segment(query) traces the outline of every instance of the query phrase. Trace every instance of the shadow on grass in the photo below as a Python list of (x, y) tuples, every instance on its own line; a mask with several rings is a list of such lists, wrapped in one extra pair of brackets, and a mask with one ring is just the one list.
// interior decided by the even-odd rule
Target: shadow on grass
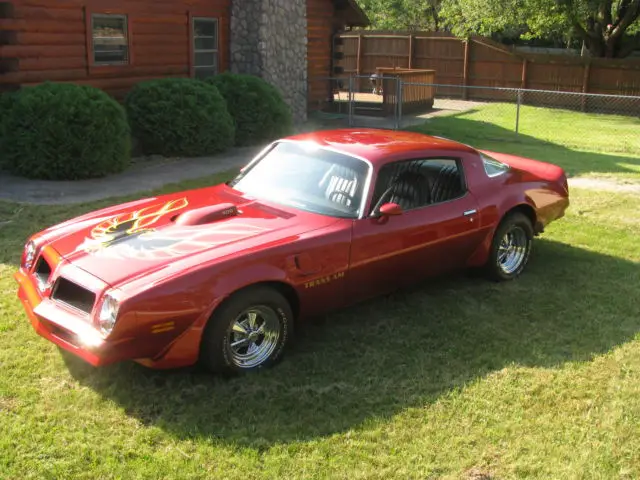
[(212, 441), (261, 449), (278, 443), (311, 440), (356, 428), (414, 407), (421, 408), (454, 390), (510, 365), (552, 368), (574, 361), (585, 361), (633, 338), (640, 327), (640, 306), (635, 299), (640, 282), (640, 270), (636, 264), (546, 240), (537, 241), (529, 270), (516, 282), (497, 284), (466, 276), (452, 276), (340, 311), (301, 328), (296, 342), (280, 365), (267, 371), (228, 380), (194, 371), (157, 372), (129, 363), (96, 370), (65, 354), (69, 369), (77, 380), (119, 404), (129, 415), (181, 438), (208, 438)]
[[(564, 168), (570, 176), (582, 175), (588, 173), (628, 173), (640, 174), (640, 152), (635, 152), (635, 158), (630, 153), (626, 155), (621, 155), (584, 151), (545, 141), (529, 135), (517, 134), (512, 130), (488, 122), (472, 120), (464, 117), (479, 110), (470, 110), (458, 114), (436, 117), (429, 120), (422, 124), (409, 126), (404, 129), (432, 135), (441, 136), (472, 145), (472, 147), (525, 156), (556, 164)], [(584, 132), (585, 136), (589, 136), (589, 132)]]

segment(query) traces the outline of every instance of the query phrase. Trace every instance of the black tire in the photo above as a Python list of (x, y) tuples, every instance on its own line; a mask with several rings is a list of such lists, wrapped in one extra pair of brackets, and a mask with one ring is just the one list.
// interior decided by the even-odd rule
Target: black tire
[[(534, 235), (532, 223), (528, 217), (521, 213), (516, 212), (506, 216), (502, 221), (496, 230), (491, 246), (489, 258), (485, 268), (485, 273), (488, 278), (495, 281), (508, 281), (516, 279), (523, 271), (527, 264), (531, 253), (533, 239)], [(522, 245), (523, 250), (519, 254), (515, 256), (513, 262), (507, 265), (502, 259), (503, 247), (503, 241), (507, 235), (512, 235), (518, 238)]]
[[(267, 368), (278, 362), (282, 356), (285, 347), (293, 332), (293, 314), (289, 303), (284, 296), (272, 288), (266, 287), (256, 287), (241, 291), (233, 295), (215, 310), (204, 331), (201, 347), (200, 362), (207, 369), (213, 372), (225, 374), (237, 374)], [(250, 313), (256, 313), (258, 319), (254, 322), (259, 326), (261, 319), (265, 326), (269, 323), (268, 332), (275, 332), (277, 323), (278, 334), (277, 339), (273, 340), (273, 334), (259, 336), (256, 329), (251, 332), (257, 335), (255, 340), (251, 342), (251, 334), (246, 334), (249, 330), (249, 317)], [(259, 358), (244, 364), (239, 359), (250, 354), (249, 344), (245, 354), (241, 353), (245, 345), (235, 348), (231, 345), (244, 340), (252, 344), (257, 348), (264, 348), (263, 355)], [(238, 333), (239, 330), (233, 330), (234, 325), (243, 327), (246, 333)], [(246, 321), (239, 321), (246, 314)]]

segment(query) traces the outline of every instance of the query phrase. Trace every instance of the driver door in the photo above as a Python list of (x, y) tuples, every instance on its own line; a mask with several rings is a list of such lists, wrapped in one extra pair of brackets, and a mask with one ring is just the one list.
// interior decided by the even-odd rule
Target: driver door
[(386, 203), (398, 203), (402, 208), (402, 214), (395, 216), (372, 216), (354, 221), (348, 278), (349, 298), (356, 301), (381, 294), (441, 273), (461, 267), (482, 241), (475, 198), (466, 190), (461, 160), (457, 159), (426, 159), (393, 163), (382, 168), (378, 176), (371, 205), (376, 206)]

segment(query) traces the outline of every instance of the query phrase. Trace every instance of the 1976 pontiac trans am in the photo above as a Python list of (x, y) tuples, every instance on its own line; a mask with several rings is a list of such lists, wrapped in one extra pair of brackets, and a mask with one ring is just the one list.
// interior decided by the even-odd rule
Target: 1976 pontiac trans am
[(299, 135), (274, 142), (248, 163), (235, 179), (225, 184), (132, 202), (93, 212), (47, 229), (28, 239), (16, 277), (22, 302), (37, 333), (95, 366), (131, 359), (152, 368), (175, 368), (200, 363), (214, 372), (237, 373), (271, 365), (280, 358), (298, 319), (313, 316), (455, 269), (482, 267), (491, 280), (510, 281), (522, 273), (530, 256), (532, 241), (549, 223), (563, 216), (569, 204), (567, 179), (562, 168), (535, 160), (478, 150), (456, 142), (415, 133), (367, 129), (346, 129)]

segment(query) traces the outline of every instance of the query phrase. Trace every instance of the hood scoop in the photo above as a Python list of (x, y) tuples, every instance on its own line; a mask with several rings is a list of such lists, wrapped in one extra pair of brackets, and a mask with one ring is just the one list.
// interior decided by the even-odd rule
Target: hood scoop
[(231, 217), (236, 216), (240, 213), (237, 208), (233, 203), (225, 203), (221, 204), (213, 205), (190, 210), (181, 214), (174, 218), (175, 224), (183, 226), (194, 226), (208, 224)]

